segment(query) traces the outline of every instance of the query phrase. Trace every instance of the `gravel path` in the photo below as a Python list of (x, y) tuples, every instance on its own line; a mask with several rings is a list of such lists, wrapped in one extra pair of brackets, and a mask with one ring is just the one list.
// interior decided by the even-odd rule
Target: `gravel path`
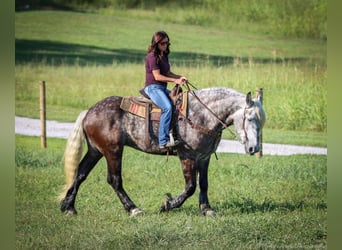
[[(263, 155), (282, 155), (305, 154), (314, 154), (327, 155), (327, 148), (317, 147), (298, 146), (292, 145), (279, 144), (275, 144), (263, 143)], [(15, 117), (15, 133), (18, 134), (33, 136), (40, 136), (40, 119), (35, 119), (20, 117)], [(47, 137), (62, 138), (67, 138), (74, 124), (75, 123), (63, 123), (55, 121), (46, 121)], [(243, 154), (245, 153), (242, 145), (238, 141), (230, 140), (221, 140), (221, 141), (218, 147), (217, 152), (235, 153), (239, 153)]]

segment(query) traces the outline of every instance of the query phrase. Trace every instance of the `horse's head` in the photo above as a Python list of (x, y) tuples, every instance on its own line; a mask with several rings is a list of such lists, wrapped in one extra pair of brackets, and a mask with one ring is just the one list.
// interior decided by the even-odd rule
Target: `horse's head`
[(234, 115), (234, 125), (237, 132), (240, 135), (241, 141), (244, 144), (246, 153), (252, 155), (260, 151), (260, 145), (261, 141), (260, 140), (261, 130), (265, 122), (266, 118), (262, 105), (259, 100), (252, 100), (250, 91), (246, 96), (246, 103), (245, 107), (237, 111)]

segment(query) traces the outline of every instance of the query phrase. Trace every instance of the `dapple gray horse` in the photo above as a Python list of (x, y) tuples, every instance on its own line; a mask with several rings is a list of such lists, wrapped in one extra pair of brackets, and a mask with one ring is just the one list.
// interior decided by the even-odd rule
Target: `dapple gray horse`
[[(200, 189), (199, 198), (199, 204), (200, 212), (204, 215), (211, 215), (215, 214), (209, 203), (207, 194), (208, 188), (208, 168), (211, 156), (216, 150), (221, 139), (222, 130), (233, 124), (236, 131), (244, 145), (246, 153), (252, 155), (260, 150), (260, 140), (261, 130), (265, 122), (265, 112), (259, 100), (252, 98), (250, 92), (246, 95), (232, 89), (220, 87), (222, 88), (211, 88), (189, 91), (188, 96), (188, 110), (187, 115), (177, 121), (177, 138), (181, 142), (175, 149), (180, 160), (185, 180), (185, 189), (181, 194), (173, 198), (169, 196), (159, 209), (163, 211), (169, 211), (182, 205), (188, 198), (194, 194), (198, 176)], [(151, 139), (151, 142), (147, 144), (145, 139), (146, 135), (145, 130), (146, 123), (144, 118), (138, 117), (119, 108), (123, 97), (113, 96), (101, 100), (88, 110), (81, 112), (76, 121), (67, 143), (64, 156), (65, 164), (66, 185), (61, 197), (61, 211), (67, 214), (76, 214), (75, 203), (77, 193), (81, 184), (87, 177), (98, 161), (104, 156), (107, 162), (108, 172), (107, 181), (113, 188), (127, 212), (132, 216), (144, 213), (128, 196), (122, 184), (122, 159), (124, 146), (129, 146), (141, 151), (153, 154), (166, 154), (160, 150), (156, 139)], [(82, 142), (85, 138), (88, 149), (82, 159)], [(153, 130), (157, 135), (158, 124), (153, 124)]]

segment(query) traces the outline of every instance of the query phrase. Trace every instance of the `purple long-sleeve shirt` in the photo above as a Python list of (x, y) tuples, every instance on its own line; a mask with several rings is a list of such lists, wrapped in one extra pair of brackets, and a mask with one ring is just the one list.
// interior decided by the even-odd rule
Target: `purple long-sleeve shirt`
[(167, 86), (167, 82), (159, 81), (156, 80), (153, 75), (152, 71), (155, 70), (159, 69), (160, 70), (160, 74), (165, 75), (167, 75), (170, 71), (170, 65), (167, 56), (163, 56), (159, 64), (157, 64), (157, 59), (154, 54), (153, 52), (149, 52), (146, 57), (145, 60), (146, 77), (145, 86), (147, 86), (151, 84), (160, 84), (166, 86)]

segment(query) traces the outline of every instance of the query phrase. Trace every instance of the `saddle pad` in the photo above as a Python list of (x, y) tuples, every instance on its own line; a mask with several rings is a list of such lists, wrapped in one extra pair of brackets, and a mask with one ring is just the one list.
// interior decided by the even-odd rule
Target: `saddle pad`
[[(161, 110), (158, 106), (157, 106), (150, 100), (140, 96), (139, 97), (125, 96), (127, 97), (123, 97), (120, 107), (123, 110), (131, 113), (140, 117), (145, 118), (147, 117), (147, 113), (145, 112), (150, 111), (149, 115), (151, 120), (158, 121), (160, 120)], [(184, 91), (182, 94), (182, 103), (178, 108), (178, 110), (182, 113), (183, 117), (187, 115), (187, 107), (188, 95), (188, 91)]]
[(141, 99), (135, 100), (134, 97), (123, 97), (120, 107), (123, 110), (131, 113), (143, 118), (146, 118), (146, 111), (150, 110), (149, 106), (152, 105), (151, 111), (150, 112), (152, 121), (153, 120), (158, 120), (160, 116), (161, 110), (161, 109), (157, 107), (150, 102), (141, 102)]

